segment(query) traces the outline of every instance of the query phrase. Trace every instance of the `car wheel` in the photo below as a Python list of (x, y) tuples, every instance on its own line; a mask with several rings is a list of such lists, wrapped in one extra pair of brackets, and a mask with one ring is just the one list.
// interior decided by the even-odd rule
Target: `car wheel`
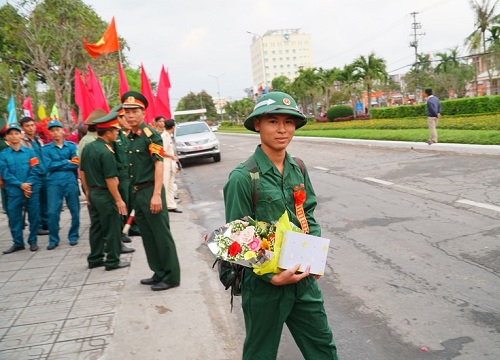
[(214, 162), (220, 162), (221, 158), (221, 155), (219, 154), (217, 154), (213, 156)]

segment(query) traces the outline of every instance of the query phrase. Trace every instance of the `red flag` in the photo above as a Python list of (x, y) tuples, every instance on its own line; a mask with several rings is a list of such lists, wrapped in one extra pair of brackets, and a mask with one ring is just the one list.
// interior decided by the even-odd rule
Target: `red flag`
[(96, 107), (95, 106), (92, 98), (80, 75), (79, 70), (75, 68), (75, 78), (74, 82), (75, 96), (75, 102), (78, 106), (83, 119), (85, 120)]
[(78, 119), (77, 117), (74, 109), (72, 109), (71, 112), (71, 114), (73, 121), (74, 124), (78, 124)]
[(83, 40), (84, 46), (87, 51), (92, 57), (97, 58), (99, 55), (119, 51), (120, 49), (115, 23), (114, 17), (113, 17), (110, 24), (105, 32), (101, 38), (97, 43), (93, 44), (88, 44), (85, 38)]
[(168, 72), (167, 73), (162, 65), (158, 87), (156, 99), (156, 110), (158, 114), (164, 116), (167, 120), (172, 118), (170, 107), (169, 89), (171, 88)]
[(153, 121), (154, 117), (158, 115), (156, 112), (155, 101), (148, 77), (144, 68), (143, 64), (141, 64), (141, 92), (146, 98), (148, 102), (148, 107), (146, 111), (146, 115), (145, 120), (146, 123), (150, 123)]
[(27, 96), (22, 105), (22, 106), (24, 110), (24, 115), (27, 116), (32, 117), (30, 118), (34, 119), (34, 114), (32, 108), (31, 100), (29, 96)]
[(89, 73), (87, 81), (86, 86), (90, 93), (93, 98), (95, 108), (91, 110), (98, 109), (102, 109), (109, 113), (110, 109), (108, 104), (103, 92), (102, 87), (100, 82), (95, 75), (89, 64), (88, 69)]
[(120, 98), (125, 93), (129, 91), (129, 87), (128, 82), (123, 69), (121, 62), (118, 62), (119, 70), (119, 86)]

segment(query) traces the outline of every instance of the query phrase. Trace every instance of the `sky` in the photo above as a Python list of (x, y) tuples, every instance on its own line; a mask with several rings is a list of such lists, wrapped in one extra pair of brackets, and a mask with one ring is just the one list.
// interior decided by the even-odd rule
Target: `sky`
[(114, 15), (118, 34), (127, 40), (131, 50), (125, 50), (124, 54), (134, 68), (142, 63), (151, 79), (158, 82), (162, 64), (168, 69), (172, 86), (170, 93), (173, 111), (179, 99), (192, 91), (196, 93), (205, 90), (214, 98), (221, 97), (231, 101), (245, 97), (243, 89), (253, 86), (250, 53), (252, 37), (248, 32), (263, 35), (267, 30), (284, 29), (298, 29), (312, 35), (313, 59), (314, 66), (323, 68), (342, 67), (362, 55), (367, 56), (372, 52), (386, 60), (387, 69), (390, 74), (406, 73), (415, 59), (414, 48), (410, 47), (413, 18), (411, 13), (417, 12), (416, 19), (421, 26), (420, 33), (426, 33), (418, 38), (418, 53), (429, 53), (442, 52), (458, 47), (461, 55), (466, 55), (465, 39), (474, 31), (474, 14), (467, 0), (292, 0), (182, 0), (82, 0), (94, 9), (103, 20), (109, 22)]

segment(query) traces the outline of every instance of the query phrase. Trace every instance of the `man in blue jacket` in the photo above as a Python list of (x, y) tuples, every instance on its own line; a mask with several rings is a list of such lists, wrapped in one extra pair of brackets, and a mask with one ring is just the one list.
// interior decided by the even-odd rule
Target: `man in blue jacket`
[(77, 155), (77, 146), (72, 142), (64, 140), (64, 131), (61, 123), (57, 120), (53, 120), (48, 123), (47, 127), (51, 136), (53, 141), (42, 148), (42, 152), (47, 173), (46, 177), (48, 194), (48, 212), (49, 242), (47, 250), (52, 250), (57, 247), (60, 241), (59, 233), (60, 227), (59, 225), (63, 199), (65, 199), (72, 218), (68, 236), (70, 245), (75, 246), (78, 242), (79, 236), (80, 216), (79, 191), (77, 179), (78, 175), (79, 159)]
[(38, 251), (37, 238), (37, 233), (39, 228), (40, 216), (40, 205), (39, 198), (40, 178), (43, 174), (39, 161), (34, 150), (21, 145), (22, 132), (20, 126), (11, 124), (6, 131), (6, 137), (11, 146), (0, 153), (0, 172), (5, 185), (8, 200), (7, 207), (9, 225), (14, 243), (12, 247), (2, 253), (8, 254), (25, 249), (25, 245), (23, 237), (23, 219), (22, 212), (23, 206), (26, 206), (30, 227), (30, 233), (28, 239), (31, 251)]
[(440, 111), (441, 113), (441, 106), (439, 101), (437, 97), (433, 95), (433, 92), (431, 88), (424, 89), (424, 96), (427, 100), (427, 117), (428, 127), (430, 132), (430, 136), (427, 142), (430, 145), (438, 142), (438, 137), (436, 128), (438, 123), (438, 120), (441, 116)]

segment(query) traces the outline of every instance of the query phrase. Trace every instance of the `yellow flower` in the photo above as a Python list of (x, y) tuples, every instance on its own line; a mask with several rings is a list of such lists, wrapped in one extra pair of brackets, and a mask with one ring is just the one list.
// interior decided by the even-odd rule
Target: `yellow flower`
[(270, 250), (270, 244), (268, 240), (266, 239), (268, 238), (263, 238), (261, 244), (261, 248), (265, 250)]

